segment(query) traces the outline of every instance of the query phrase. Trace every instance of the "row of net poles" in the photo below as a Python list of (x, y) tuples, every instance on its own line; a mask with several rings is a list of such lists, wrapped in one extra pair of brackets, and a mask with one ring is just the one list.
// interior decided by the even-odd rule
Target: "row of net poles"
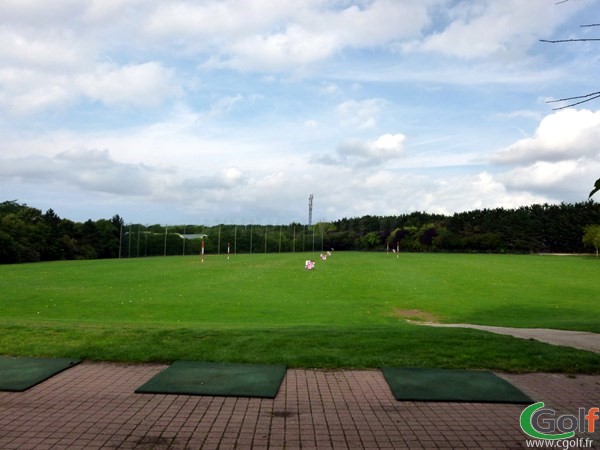
[[(141, 245), (141, 224), (138, 224), (137, 237), (136, 243), (132, 241), (135, 239), (133, 228), (133, 224), (129, 223), (127, 237), (127, 257), (132, 258), (132, 249), (135, 256), (140, 257)], [(306, 236), (309, 231), (307, 224), (302, 227), (302, 252), (305, 252), (308, 244), (314, 253), (317, 242), (316, 231), (312, 226), (312, 237)], [(292, 237), (291, 248), (292, 252), (297, 252), (298, 240), (296, 225), (292, 229)], [(167, 256), (168, 238), (169, 233), (167, 225), (165, 225), (163, 243), (163, 256)], [(183, 225), (182, 255), (186, 255), (187, 225)], [(266, 225), (264, 239), (264, 253), (268, 253), (269, 249), (269, 240), (268, 225)], [(279, 228), (278, 252), (281, 253), (283, 248), (283, 227), (281, 224)], [(222, 225), (219, 225), (218, 230), (217, 249), (217, 253), (221, 254), (222, 229)], [(121, 258), (124, 241), (123, 225), (121, 225), (119, 248), (119, 258)], [(147, 256), (148, 233), (146, 224), (144, 234), (144, 256)], [(253, 225), (250, 225), (250, 241), (249, 252), (251, 255), (254, 251), (253, 244)], [(233, 254), (237, 254), (237, 224), (234, 227), (234, 239)], [(321, 252), (324, 248), (324, 227), (321, 226)], [(312, 240), (312, 245), (307, 241), (307, 237)]]

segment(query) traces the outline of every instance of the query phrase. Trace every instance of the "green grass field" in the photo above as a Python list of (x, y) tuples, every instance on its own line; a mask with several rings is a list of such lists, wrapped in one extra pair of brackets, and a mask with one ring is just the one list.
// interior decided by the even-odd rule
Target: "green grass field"
[[(359, 368), (389, 365), (407, 367), (481, 368), (511, 371), (552, 371), (600, 373), (600, 355), (472, 330), (432, 328), (407, 323), (403, 316), (432, 320), (520, 327), (539, 327), (600, 332), (600, 293), (597, 288), (600, 261), (592, 257), (440, 254), (400, 254), (338, 252), (323, 263), (313, 254), (264, 254), (206, 257), (203, 264), (197, 256), (43, 263), (0, 266), (0, 353), (10, 355), (55, 356), (118, 361), (172, 361), (178, 359), (243, 362), (283, 363), (292, 367)], [(317, 260), (316, 271), (304, 271), (304, 260), (311, 257)]]

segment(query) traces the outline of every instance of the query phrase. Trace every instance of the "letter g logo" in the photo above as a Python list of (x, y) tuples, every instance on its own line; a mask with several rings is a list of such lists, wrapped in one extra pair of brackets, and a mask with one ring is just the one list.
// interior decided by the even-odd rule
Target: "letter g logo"
[(555, 431), (556, 428), (554, 419), (542, 419), (543, 427), (538, 420), (545, 411), (554, 415), (554, 411), (550, 409), (541, 410), (545, 406), (544, 402), (539, 402), (534, 404), (533, 404), (523, 410), (520, 416), (520, 426), (525, 433), (534, 438), (550, 440), (568, 439), (576, 435), (573, 431), (557, 434), (550, 434), (542, 432), (544, 431)]

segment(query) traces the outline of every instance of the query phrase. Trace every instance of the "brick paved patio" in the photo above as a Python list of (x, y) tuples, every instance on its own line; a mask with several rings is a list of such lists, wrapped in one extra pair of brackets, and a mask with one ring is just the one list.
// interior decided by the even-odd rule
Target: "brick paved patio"
[[(167, 366), (161, 365), (133, 365), (84, 362), (25, 392), (0, 392), (0, 449), (185, 449), (238, 448), (307, 449), (384, 448), (392, 449), (475, 448), (525, 448), (525, 435), (520, 431), (518, 419), (524, 405), (423, 402), (399, 402), (395, 400), (381, 373), (376, 370), (350, 371), (288, 370), (276, 399), (260, 399), (166, 395), (135, 394), (134, 390)], [(600, 376), (546, 374), (502, 375), (508, 380), (537, 400), (561, 413), (575, 414), (578, 407), (600, 406)], [(593, 435), (577, 435), (594, 439), (594, 448), (600, 448), (600, 432)]]

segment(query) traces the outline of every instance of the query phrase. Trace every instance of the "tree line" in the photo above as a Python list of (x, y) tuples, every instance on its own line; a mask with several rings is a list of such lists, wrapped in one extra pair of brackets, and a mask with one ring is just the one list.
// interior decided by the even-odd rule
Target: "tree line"
[(61, 218), (51, 209), (45, 212), (16, 201), (0, 202), (0, 263), (13, 263), (42, 261), (200, 254), (204, 245), (205, 254), (297, 252), (330, 250), (351, 250), (433, 252), (553, 253), (582, 253), (598, 246), (600, 229), (600, 204), (590, 201), (573, 204), (538, 204), (511, 209), (500, 208), (475, 210), (447, 215), (417, 212), (395, 216), (366, 216), (319, 223), (309, 226), (298, 223), (286, 225), (182, 225), (170, 226), (127, 223), (118, 215), (105, 219), (80, 223)]

